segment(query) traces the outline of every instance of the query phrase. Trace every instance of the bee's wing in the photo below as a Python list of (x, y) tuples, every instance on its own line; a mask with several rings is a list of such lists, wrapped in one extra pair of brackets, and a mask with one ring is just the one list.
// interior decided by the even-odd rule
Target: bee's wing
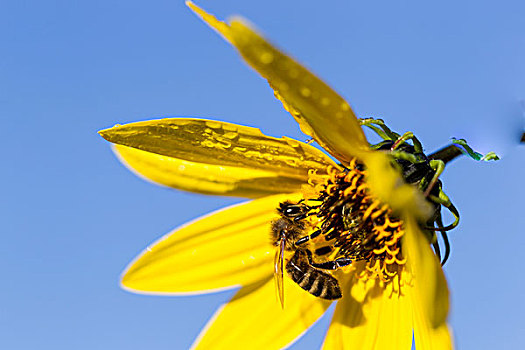
[(282, 239), (276, 252), (274, 262), (274, 277), (276, 285), (276, 290), (278, 298), (281, 304), (282, 308), (284, 308), (284, 261), (285, 241), (286, 240)]

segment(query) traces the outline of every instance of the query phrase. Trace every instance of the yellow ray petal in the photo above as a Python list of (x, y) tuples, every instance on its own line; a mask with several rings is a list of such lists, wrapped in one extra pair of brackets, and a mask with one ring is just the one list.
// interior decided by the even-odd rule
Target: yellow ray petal
[(425, 201), (418, 197), (414, 188), (405, 186), (400, 175), (392, 169), (389, 158), (385, 155), (378, 152), (369, 152), (365, 136), (354, 114), (346, 101), (321, 80), (297, 62), (274, 47), (256, 32), (240, 20), (232, 20), (230, 25), (215, 18), (188, 0), (187, 5), (211, 27), (221, 34), (238, 49), (243, 58), (268, 81), (287, 110), (295, 117), (304, 133), (310, 135), (329, 152), (344, 164), (352, 157), (357, 157), (364, 161), (370, 170), (370, 188), (375, 195), (396, 210), (409, 209), (418, 216), (425, 217), (429, 212), (429, 208)]
[(431, 213), (432, 209), (428, 202), (427, 203), (422, 194), (416, 187), (406, 184), (401, 175), (392, 165), (392, 161), (385, 153), (377, 152), (368, 152), (362, 154), (362, 159), (365, 163), (368, 169), (368, 175), (366, 180), (373, 195), (388, 205), (398, 213), (409, 213), (413, 216), (425, 222)]
[(392, 284), (385, 286), (378, 281), (370, 280), (366, 282), (358, 281), (354, 278), (351, 282), (351, 295), (343, 295), (343, 299), (339, 301), (323, 346), (325, 350), (351, 349), (368, 350), (410, 349), (412, 341), (412, 316), (411, 307), (408, 297), (392, 291)]
[(121, 284), (124, 288), (137, 292), (155, 293), (186, 294), (193, 292), (211, 292), (230, 287), (252, 283), (270, 277), (273, 272), (273, 247), (270, 242), (270, 222), (277, 217), (276, 210), (279, 203), (287, 199), (298, 199), (296, 194), (271, 196), (227, 208), (200, 218), (167, 234), (140, 254), (138, 258), (129, 265), (123, 275)]
[(254, 198), (279, 193), (295, 192), (300, 190), (305, 181), (290, 177), (277, 175), (269, 171), (259, 170), (250, 170), (240, 167), (210, 165), (201, 163), (196, 163), (160, 155), (120, 145), (115, 145), (114, 150), (123, 164), (140, 176), (146, 179), (162, 185), (196, 193)]
[(291, 343), (306, 331), (326, 310), (329, 306), (330, 302), (313, 296), (300, 288), (288, 278), (285, 278), (285, 306), (283, 310), (275, 295), (275, 286), (271, 278), (263, 283), (243, 287), (233, 298), (230, 302), (223, 306), (210, 321), (208, 326), (204, 328), (194, 345), (194, 349), (263, 349), (268, 350), (281, 349)]
[(186, 5), (193, 11), (205, 22), (213, 29), (217, 31), (225, 40), (231, 43), (232, 39), (230, 33), (229, 25), (219, 20), (213, 15), (209, 14), (189, 0), (186, 0)]
[(328, 165), (337, 166), (331, 159), (313, 146), (288, 138), (274, 138), (263, 135), (258, 129), (221, 122), (200, 119), (178, 118), (169, 118), (128, 124), (107, 129), (99, 132), (105, 139), (119, 145), (115, 149), (123, 162), (141, 175), (155, 182), (168, 186), (195, 192), (248, 197), (253, 198), (275, 193), (296, 192), (307, 182), (309, 169), (313, 169), (324, 174)]
[(431, 249), (429, 241), (420, 230), (414, 219), (409, 216), (405, 216), (404, 220), (406, 232), (403, 238), (403, 248), (405, 249), (407, 258), (407, 267), (414, 277), (414, 282), (413, 297), (415, 305), (421, 312), (432, 328), (437, 328), (444, 325), (448, 316), (449, 304), (449, 292), (444, 274), (439, 261)]
[(415, 345), (417, 350), (452, 350), (453, 348), (452, 339), (447, 324), (444, 323), (436, 328), (433, 328), (429, 323), (424, 311), (420, 308), (418, 308), (416, 302), (414, 309), (414, 335)]
[(233, 19), (229, 26), (203, 11), (191, 2), (187, 2), (188, 6), (207, 23), (221, 34), (238, 49), (243, 58), (262, 76), (268, 80), (276, 95), (283, 103), (284, 107), (294, 116), (304, 133), (311, 136), (337, 159), (344, 163), (348, 163), (351, 157), (358, 155), (360, 151), (368, 149), (368, 144), (356, 117), (346, 101), (325, 83), (303, 66), (276, 48), (240, 19)]

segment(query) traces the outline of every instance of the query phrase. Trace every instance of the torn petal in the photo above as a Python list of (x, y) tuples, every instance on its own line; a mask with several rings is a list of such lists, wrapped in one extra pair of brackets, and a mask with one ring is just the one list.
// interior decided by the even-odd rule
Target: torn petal
[(324, 148), (344, 164), (348, 164), (351, 158), (368, 148), (368, 143), (356, 117), (349, 105), (341, 96), (320, 79), (299, 63), (276, 48), (250, 27), (242, 19), (233, 19), (229, 25), (208, 14), (189, 1), (189, 6), (208, 24), (223, 35), (231, 44), (237, 48), (242, 56), (260, 75), (266, 79), (274, 90), (276, 97), (282, 101), (284, 106), (293, 116), (299, 124), (304, 133), (311, 136)]

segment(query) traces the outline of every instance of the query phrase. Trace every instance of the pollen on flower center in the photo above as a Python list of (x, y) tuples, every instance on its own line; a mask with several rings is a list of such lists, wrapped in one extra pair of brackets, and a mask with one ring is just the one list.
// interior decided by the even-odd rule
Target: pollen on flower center
[(401, 250), (401, 238), (404, 233), (403, 222), (394, 216), (388, 205), (382, 203), (370, 195), (366, 181), (366, 171), (363, 165), (354, 159), (348, 167), (341, 172), (335, 169), (331, 170), (322, 183), (315, 185), (315, 193), (304, 194), (304, 199), (296, 203), (287, 202), (281, 203), (279, 210), (281, 218), (273, 223), (274, 242), (277, 247), (282, 242), (284, 249), (294, 253), (294, 260), (299, 254), (307, 257), (309, 266), (327, 274), (335, 270), (360, 262), (364, 262), (365, 269), (359, 272), (359, 278), (378, 278), (385, 282), (392, 279), (406, 262)]
[(393, 216), (390, 208), (369, 194), (368, 187), (365, 180), (366, 172), (361, 164), (353, 160), (349, 167), (343, 173), (331, 172), (318, 198), (322, 203), (319, 207), (314, 209), (315, 215), (319, 220), (321, 235), (337, 251), (337, 255), (346, 257), (356, 261), (365, 261), (369, 271), (374, 273), (381, 278), (387, 279), (395, 274), (397, 270), (397, 265), (402, 265), (406, 262), (402, 256), (400, 240), (404, 233), (402, 221)]

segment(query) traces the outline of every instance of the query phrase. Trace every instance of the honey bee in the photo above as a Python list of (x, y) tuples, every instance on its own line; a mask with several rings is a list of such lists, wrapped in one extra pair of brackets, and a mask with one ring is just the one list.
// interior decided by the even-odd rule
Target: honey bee
[[(279, 300), (284, 308), (284, 287), (283, 283), (285, 266), (285, 251), (294, 251), (293, 255), (286, 265), (286, 271), (292, 280), (303, 289), (313, 295), (325, 299), (332, 300), (342, 298), (341, 288), (336, 278), (322, 270), (333, 270), (351, 263), (350, 258), (339, 258), (335, 260), (321, 263), (314, 263), (311, 250), (302, 245), (322, 233), (320, 229), (309, 235), (304, 234), (304, 224), (301, 220), (307, 216), (310, 209), (307, 205), (300, 202), (296, 204), (289, 202), (280, 203), (279, 212), (282, 216), (272, 223), (272, 236), (273, 242), (277, 249), (274, 262), (274, 274)], [(331, 251), (331, 247), (323, 247), (317, 250), (323, 255)]]
[(297, 283), (300, 287), (314, 296), (329, 300), (333, 300), (341, 298), (342, 295), (340, 286), (336, 278), (329, 274), (317, 268), (313, 267), (313, 265), (310, 251), (305, 249), (297, 249), (293, 256), (288, 262), (286, 266), (286, 271), (295, 283)]

